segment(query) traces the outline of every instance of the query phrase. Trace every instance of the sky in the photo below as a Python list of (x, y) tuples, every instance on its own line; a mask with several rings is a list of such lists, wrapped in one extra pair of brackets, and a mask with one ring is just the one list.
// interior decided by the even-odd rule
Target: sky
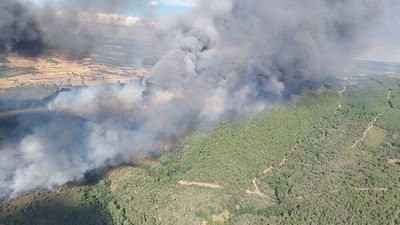
[[(164, 16), (171, 13), (185, 13), (190, 11), (194, 6), (194, 1), (196, 0), (144, 0), (148, 2), (148, 7), (144, 8), (143, 7), (140, 11), (136, 10), (132, 10), (130, 14), (127, 16), (135, 16), (139, 17), (150, 13), (155, 13), (159, 15), (160, 16)], [(39, 4), (43, 3), (46, 0), (30, 0)], [(137, 0), (140, 1), (142, 0)]]
[[(366, 37), (368, 43), (364, 51), (360, 54), (359, 58), (364, 60), (379, 61), (391, 61), (400, 62), (400, 44), (399, 40), (400, 32), (400, 18), (397, 13), (400, 9), (400, 0), (387, 0), (388, 5), (386, 15), (381, 25)], [(138, 8), (133, 8), (126, 11), (123, 16), (138, 18), (149, 17), (161, 20), (167, 16), (176, 13), (189, 13), (195, 6), (195, 0), (130, 0), (133, 2), (140, 2), (142, 7)], [(39, 4), (47, 0), (30, 0)]]
[[(190, 11), (194, 6), (194, 0), (148, 0), (148, 2), (149, 8), (144, 10), (149, 10), (149, 12), (156, 15), (157, 16), (162, 17), (168, 15), (172, 13), (186, 13)], [(134, 14), (130, 16), (139, 16), (140, 18), (140, 15)], [(148, 12), (144, 12), (145, 15)]]
[(378, 27), (374, 28), (372, 32), (368, 36), (369, 41), (365, 51), (358, 58), (362, 60), (376, 61), (380, 61), (400, 63), (400, 17), (398, 13), (400, 10), (400, 0), (388, 0), (388, 2), (385, 15), (380, 19)]

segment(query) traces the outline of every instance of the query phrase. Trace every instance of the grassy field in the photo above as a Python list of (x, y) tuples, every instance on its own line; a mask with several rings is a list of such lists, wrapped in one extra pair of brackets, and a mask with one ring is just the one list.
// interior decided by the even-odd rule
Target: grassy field
[(32, 67), (15, 67), (4, 65), (0, 65), (0, 78), (6, 78), (20, 75), (25, 74), (34, 73), (38, 70), (36, 68)]
[(6, 56), (0, 55), (0, 63), (9, 63), (9, 62)]
[(30, 225), (63, 224), (207, 224), (400, 224), (400, 167), (398, 163), (400, 156), (400, 93), (399, 78), (375, 75), (354, 77), (325, 90), (307, 91), (290, 102), (252, 117), (226, 122), (210, 131), (194, 131), (182, 139), (173, 150), (161, 156), (158, 163), (149, 163), (133, 166), (126, 166), (112, 170), (94, 184), (77, 187), (66, 185), (53, 192), (38, 192), (4, 203), (0, 204), (0, 224)]
[(0, 78), (6, 78), (20, 75), (22, 74), (33, 73), (37, 71), (37, 69), (33, 67), (19, 67), (9, 66), (8, 64), (10, 63), (6, 56), (0, 55)]

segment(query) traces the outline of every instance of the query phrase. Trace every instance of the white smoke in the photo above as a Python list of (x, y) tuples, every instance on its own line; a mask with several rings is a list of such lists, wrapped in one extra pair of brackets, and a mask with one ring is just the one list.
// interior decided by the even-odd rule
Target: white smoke
[(0, 150), (0, 196), (14, 196), (39, 188), (50, 188), (71, 181), (77, 181), (83, 178), (86, 172), (103, 166), (115, 166), (129, 162), (140, 152), (159, 151), (161, 142), (173, 140), (183, 134), (188, 128), (200, 123), (217, 121), (226, 115), (242, 115), (263, 110), (292, 91), (293, 86), (300, 85), (302, 81), (321, 75), (333, 75), (340, 71), (363, 44), (361, 38), (373, 23), (374, 19), (382, 13), (383, 1), (343, 0), (251, 0), (205, 0), (199, 2), (195, 12), (167, 22), (163, 29), (163, 41), (173, 46), (154, 66), (145, 87), (137, 82), (122, 86), (99, 85), (61, 93), (47, 106), (46, 119), (38, 122), (33, 115), (20, 121), (32, 131), (24, 135), (16, 147)]

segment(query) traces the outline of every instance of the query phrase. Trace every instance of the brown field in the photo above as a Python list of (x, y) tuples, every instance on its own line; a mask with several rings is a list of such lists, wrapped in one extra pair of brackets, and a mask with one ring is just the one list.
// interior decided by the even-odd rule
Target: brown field
[(116, 66), (101, 64), (91, 64), (91, 58), (86, 58), (82, 60), (67, 60), (62, 54), (52, 54), (51, 58), (42, 57), (38, 58), (27, 58), (16, 56), (10, 56), (6, 59), (9, 60), (4, 65), (14, 68), (21, 68), (32, 67), (36, 69), (34, 72), (30, 71), (14, 76), (0, 77), (0, 89), (4, 89), (25, 86), (50, 86), (69, 87), (86, 86), (97, 82), (116, 83), (128, 83), (140, 77), (145, 77), (149, 70), (142, 68), (137, 68), (130, 66)]

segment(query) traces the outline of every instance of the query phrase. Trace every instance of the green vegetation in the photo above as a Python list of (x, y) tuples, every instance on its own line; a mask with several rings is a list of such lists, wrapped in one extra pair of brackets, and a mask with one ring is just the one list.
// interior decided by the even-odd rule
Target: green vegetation
[[(400, 166), (389, 162), (394, 159), (400, 159), (400, 86), (396, 86), (398, 78), (385, 76), (353, 77), (344, 83), (347, 89), (341, 96), (338, 92), (342, 84), (332, 89), (306, 92), (295, 99), (293, 103), (288, 103), (254, 116), (223, 123), (211, 131), (195, 131), (181, 140), (173, 150), (160, 157), (159, 163), (123, 167), (112, 170), (95, 184), (78, 187), (63, 186), (56, 192), (38, 192), (0, 205), (0, 224), (119, 224), (123, 225), (138, 224), (200, 224), (205, 221), (208, 225), (221, 224), (400, 224)], [(220, 188), (178, 184), (181, 180), (215, 184)], [(225, 217), (217, 216), (226, 211), (230, 213)]]
[(303, 98), (311, 98), (316, 102), (320, 102), (320, 104), (315, 104), (301, 105), (297, 107), (284, 106), (262, 114), (250, 119), (245, 119), (231, 123), (225, 124), (215, 130), (203, 140), (191, 146), (189, 152), (185, 152), (179, 162), (186, 172), (184, 178), (190, 180), (198, 180), (208, 182), (212, 182), (216, 181), (226, 187), (232, 189), (240, 189), (247, 188), (251, 183), (251, 178), (258, 175), (267, 165), (271, 165), (277, 160), (281, 158), (295, 145), (296, 141), (300, 139), (306, 135), (312, 127), (316, 125), (323, 116), (335, 111), (336, 96), (332, 93), (327, 93), (320, 95), (308, 95)]
[(0, 63), (9, 63), (9, 62), (6, 56), (0, 56)]
[(34, 73), (38, 70), (36, 68), (32, 67), (12, 67), (5, 65), (0, 65), (0, 78), (6, 78), (20, 75), (25, 74)]
[(46, 61), (55, 65), (57, 65), (61, 62), (59, 62), (53, 58), (51, 57), (53, 56), (48, 56), (50, 57), (46, 58)]
[(95, 225), (102, 224), (111, 224), (111, 218), (105, 204), (110, 201), (109, 190), (109, 181), (106, 179), (92, 186), (79, 187), (65, 186), (60, 188), (54, 192), (41, 192), (21, 197), (11, 202), (3, 203), (0, 207), (0, 224), (5, 224), (9, 225), (18, 224), (43, 225), (74, 224), (91, 224)]

